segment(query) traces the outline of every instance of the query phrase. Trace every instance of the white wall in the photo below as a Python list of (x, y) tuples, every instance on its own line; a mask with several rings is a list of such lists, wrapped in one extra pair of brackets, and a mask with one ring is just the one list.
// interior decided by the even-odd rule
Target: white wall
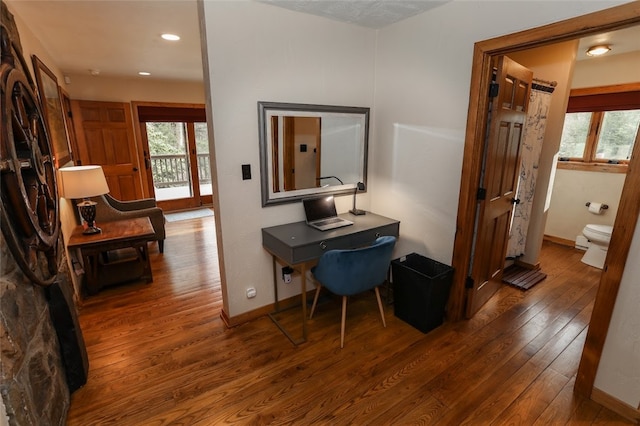
[[(591, 223), (613, 225), (626, 174), (593, 172), (559, 169), (556, 176), (544, 234), (573, 241), (581, 232), (585, 225)], [(588, 59), (576, 62), (571, 88), (583, 88), (639, 82), (640, 52), (629, 53)], [(597, 216), (589, 213), (584, 204), (588, 201), (602, 202), (608, 204), (610, 208), (603, 215)]]
[(108, 102), (127, 102), (136, 101), (178, 103), (205, 103), (205, 91), (203, 82), (177, 81), (165, 81), (147, 77), (129, 78), (119, 78), (103, 76), (77, 75), (69, 75), (70, 84), (59, 81), (60, 85), (69, 93), (70, 98), (78, 100), (98, 100)]
[[(626, 174), (616, 173), (606, 173), (560, 169), (556, 173), (547, 224), (545, 230), (545, 234), (552, 236), (574, 241), (578, 235), (582, 235), (582, 230), (586, 224), (594, 224), (613, 225), (614, 223)], [(590, 214), (586, 205), (586, 201), (602, 202), (608, 205), (609, 209), (603, 211), (601, 215)]]
[[(271, 259), (261, 245), (261, 228), (305, 219), (300, 203), (261, 208), (257, 102), (266, 101), (371, 107), (374, 99), (375, 45), (375, 31), (254, 2), (214, 2), (204, 1), (203, 5), (206, 30), (206, 42), (212, 105), (219, 206), (219, 229), (224, 252), (223, 290), (226, 295), (225, 312), (232, 317), (274, 302)], [(279, 294), (284, 298), (300, 293), (300, 285), (297, 277), (291, 285), (280, 284)], [(350, 209), (351, 197), (340, 197), (336, 201), (339, 213)], [(251, 164), (253, 178), (244, 182), (241, 178), (241, 164)], [(255, 287), (258, 295), (253, 299), (246, 299), (246, 287)], [(368, 208), (365, 194), (358, 204), (362, 208)]]
[[(361, 203), (366, 209), (369, 196), (372, 210), (401, 220), (401, 236), (397, 252), (416, 251), (450, 264), (452, 255), (473, 46), (474, 42), (606, 8), (623, 2), (476, 2), (454, 1), (379, 31), (376, 57), (375, 35), (373, 31), (250, 2), (204, 2), (207, 52), (209, 60), (221, 216), (229, 315), (236, 315), (271, 302), (269, 258), (261, 247), (260, 228), (302, 219), (302, 211), (296, 204), (260, 209), (258, 166), (256, 100), (369, 106), (373, 105), (374, 69), (375, 73), (375, 107), (372, 113), (372, 131), (369, 168), (369, 191)], [(256, 178), (241, 182), (239, 167), (243, 162), (252, 164)], [(245, 290), (249, 285), (258, 287), (258, 298), (246, 301)], [(348, 198), (338, 200), (339, 211), (348, 210)], [(248, 262), (256, 268), (245, 268)]]
[(597, 374), (594, 386), (602, 391), (635, 408), (640, 407), (640, 312), (638, 308), (640, 304), (640, 220), (636, 226), (629, 255), (627, 259), (608, 333)]
[(397, 247), (400, 252), (415, 251), (449, 264), (452, 258), (463, 147), (473, 46), (478, 41), (560, 20), (564, 18), (612, 5), (612, 3), (542, 2), (476, 2), (453, 1), (410, 19), (381, 30), (378, 39), (375, 134), (372, 151), (373, 161), (370, 173), (373, 210), (401, 220), (401, 237)]

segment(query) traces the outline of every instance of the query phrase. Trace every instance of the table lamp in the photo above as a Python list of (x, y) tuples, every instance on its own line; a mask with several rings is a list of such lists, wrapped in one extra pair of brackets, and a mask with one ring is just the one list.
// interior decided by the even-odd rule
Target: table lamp
[(101, 229), (95, 226), (96, 208), (97, 202), (89, 200), (89, 197), (99, 196), (109, 192), (109, 188), (101, 166), (95, 165), (88, 165), (86, 166), (80, 166), (64, 167), (59, 169), (59, 176), (61, 195), (68, 199), (84, 199), (77, 204), (81, 216), (87, 223), (87, 227), (82, 234), (93, 234), (100, 233)]
[(356, 206), (356, 199), (357, 191), (360, 190), (365, 190), (365, 184), (362, 182), (358, 182), (356, 185), (354, 192), (353, 199), (353, 209), (350, 210), (350, 213), (354, 215), (364, 215), (366, 214), (365, 210), (357, 209)]

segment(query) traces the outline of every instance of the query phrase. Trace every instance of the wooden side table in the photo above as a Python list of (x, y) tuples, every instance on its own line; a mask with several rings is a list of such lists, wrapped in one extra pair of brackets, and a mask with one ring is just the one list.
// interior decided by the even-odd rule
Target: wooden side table
[(77, 249), (82, 260), (85, 273), (85, 286), (87, 293), (91, 295), (97, 293), (103, 286), (121, 283), (137, 279), (144, 279), (148, 284), (153, 280), (147, 244), (156, 235), (148, 217), (127, 220), (99, 223), (102, 233), (90, 235), (83, 235), (83, 226), (77, 226), (73, 231), (68, 243), (68, 248)]

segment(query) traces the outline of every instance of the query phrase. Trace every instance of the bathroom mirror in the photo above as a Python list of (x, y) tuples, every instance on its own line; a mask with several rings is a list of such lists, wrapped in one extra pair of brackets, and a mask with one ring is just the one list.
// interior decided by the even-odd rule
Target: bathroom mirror
[(338, 194), (354, 192), (358, 181), (366, 184), (369, 119), (369, 108), (268, 102), (260, 101), (258, 105), (262, 206), (298, 201), (307, 196), (315, 194)]

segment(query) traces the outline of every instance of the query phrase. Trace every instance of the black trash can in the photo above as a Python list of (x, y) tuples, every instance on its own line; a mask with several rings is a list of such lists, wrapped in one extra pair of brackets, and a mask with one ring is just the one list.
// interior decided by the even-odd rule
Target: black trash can
[(444, 264), (415, 253), (391, 261), (394, 298), (394, 315), (425, 333), (429, 332), (443, 323), (445, 311), (453, 276), (453, 268)]

